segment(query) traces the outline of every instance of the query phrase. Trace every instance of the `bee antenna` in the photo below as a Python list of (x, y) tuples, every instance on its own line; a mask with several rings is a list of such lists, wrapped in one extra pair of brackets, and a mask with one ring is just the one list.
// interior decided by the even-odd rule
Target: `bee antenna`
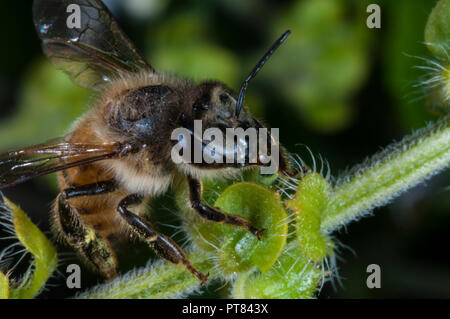
[(286, 30), (277, 40), (264, 55), (258, 62), (251, 72), (245, 80), (242, 85), (240, 89), (236, 105), (236, 117), (239, 117), (243, 104), (245, 91), (249, 83), (256, 75), (258, 73), (265, 63), (274, 52), (284, 41), (288, 37), (291, 32), (290, 30)]

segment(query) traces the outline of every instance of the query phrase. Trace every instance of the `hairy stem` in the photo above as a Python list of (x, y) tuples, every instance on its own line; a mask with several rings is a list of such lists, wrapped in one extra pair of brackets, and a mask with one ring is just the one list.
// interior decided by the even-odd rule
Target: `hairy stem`
[[(154, 299), (179, 298), (186, 294), (198, 289), (201, 285), (200, 281), (187, 271), (183, 266), (171, 264), (166, 262), (156, 262), (155, 264), (126, 274), (109, 283), (99, 285), (82, 294), (76, 296), (76, 298), (87, 299), (123, 299), (150, 298)], [(189, 255), (190, 261), (201, 271), (205, 273), (209, 273), (209, 278), (213, 279), (215, 275), (212, 264), (210, 254), (198, 251)]]
[(450, 161), (450, 115), (446, 115), (437, 122), (417, 131), (411, 135), (406, 137), (401, 141), (393, 144), (355, 168), (339, 180), (332, 193), (329, 205), (323, 213), (321, 229), (329, 232), (355, 219), (374, 208), (385, 204), (401, 193), (434, 175), (449, 165)]

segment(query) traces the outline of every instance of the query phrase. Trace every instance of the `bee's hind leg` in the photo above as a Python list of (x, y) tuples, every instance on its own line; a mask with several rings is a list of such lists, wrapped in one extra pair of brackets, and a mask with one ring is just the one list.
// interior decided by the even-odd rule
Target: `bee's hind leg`
[(108, 241), (104, 240), (95, 230), (85, 224), (78, 216), (77, 209), (71, 206), (67, 200), (72, 197), (105, 193), (109, 184), (103, 183), (70, 188), (59, 194), (56, 202), (55, 213), (55, 221), (54, 225), (58, 234), (62, 236), (68, 244), (77, 250), (94, 270), (105, 276), (108, 281), (117, 276), (117, 262), (116, 257)]
[(118, 211), (120, 214), (138, 236), (143, 240), (150, 244), (151, 246), (159, 256), (175, 264), (182, 264), (195, 276), (203, 283), (207, 281), (207, 276), (198, 271), (189, 261), (184, 251), (171, 239), (157, 232), (153, 227), (138, 216), (127, 209), (130, 205), (136, 205), (141, 203), (143, 199), (140, 195), (129, 195), (120, 202), (118, 207)]

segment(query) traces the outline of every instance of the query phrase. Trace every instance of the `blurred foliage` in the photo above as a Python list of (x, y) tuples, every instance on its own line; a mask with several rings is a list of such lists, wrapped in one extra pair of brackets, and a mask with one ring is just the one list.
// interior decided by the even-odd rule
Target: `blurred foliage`
[(276, 30), (287, 26), (292, 29), (293, 35), (286, 47), (269, 67), (265, 75), (267, 81), (272, 81), (277, 85), (274, 89), (284, 95), (291, 106), (297, 110), (299, 118), (312, 128), (320, 132), (326, 132), (330, 133), (344, 129), (354, 121), (354, 108), (352, 104), (352, 98), (357, 90), (364, 84), (368, 73), (369, 65), (369, 45), (373, 38), (365, 24), (366, 16), (364, 2), (356, 2), (328, 0), (309, 0), (298, 2), (280, 13), (275, 26)]
[(427, 72), (413, 66), (425, 65), (424, 61), (420, 59), (429, 56), (423, 37), (425, 25), (428, 17), (428, 13), (435, 4), (435, 1), (418, 1), (398, 0), (396, 1), (384, 1), (384, 11), (389, 22), (389, 32), (386, 32), (386, 42), (383, 46), (382, 59), (385, 84), (394, 100), (395, 110), (399, 115), (399, 119), (402, 123), (405, 129), (416, 128), (422, 127), (424, 122), (432, 118), (424, 106), (426, 88), (421, 84), (419, 79)]
[(21, 95), (17, 107), (15, 115), (10, 119), (0, 122), (0, 136), (5, 138), (0, 138), (0, 149), (4, 150), (14, 148), (26, 146), (43, 142), (54, 137), (63, 136), (68, 129), (71, 123), (87, 109), (89, 104), (89, 91), (75, 86), (67, 76), (62, 72), (56, 69), (47, 61), (39, 59), (39, 63), (34, 64), (30, 69), (22, 85)]
[(450, 1), (439, 1), (431, 13), (426, 25), (425, 34), (425, 40), (428, 48), (436, 57), (428, 61), (427, 69), (431, 70), (429, 73), (427, 102), (430, 109), (435, 112), (443, 114), (447, 113), (450, 108), (450, 23)]
[(430, 14), (425, 30), (425, 40), (428, 47), (433, 54), (439, 56), (444, 57), (448, 59), (448, 53), (450, 46), (450, 2), (446, 1), (439, 1)]
[(239, 74), (238, 63), (238, 57), (228, 50), (215, 43), (207, 37), (208, 25), (210, 24), (201, 9), (189, 10), (169, 18), (164, 25), (162, 25), (156, 29), (151, 28), (147, 37), (149, 43), (156, 49), (145, 55), (151, 57), (149, 60), (158, 70), (192, 78), (197, 80), (212, 79), (220, 79), (224, 82), (232, 85), (237, 83)]

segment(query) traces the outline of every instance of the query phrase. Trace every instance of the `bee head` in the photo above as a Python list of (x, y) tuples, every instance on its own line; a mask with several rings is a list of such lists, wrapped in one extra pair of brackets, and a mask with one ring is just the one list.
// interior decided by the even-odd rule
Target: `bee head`
[(236, 99), (230, 89), (220, 82), (204, 82), (197, 87), (197, 96), (192, 106), (194, 119), (199, 119), (207, 123), (216, 123), (219, 127), (223, 126), (233, 128), (240, 127), (244, 128), (258, 125), (257, 121), (253, 120), (248, 115), (244, 107), (244, 101), (245, 91), (249, 83), (257, 74), (275, 51), (285, 40), (290, 35), (290, 30), (286, 30), (269, 49), (258, 62), (242, 84)]
[[(286, 39), (290, 32), (289, 29), (277, 40), (256, 65), (249, 75), (244, 81), (237, 96), (225, 84), (215, 81), (206, 81), (195, 87), (189, 100), (188, 112), (181, 115), (182, 126), (188, 130), (190, 137), (194, 137), (194, 146), (186, 144), (189, 138), (178, 138), (178, 144), (191, 149), (197, 156), (201, 150), (204, 154), (196, 157), (201, 161), (187, 162), (191, 168), (204, 169), (231, 167), (243, 167), (253, 164), (262, 165), (272, 158), (272, 151), (270, 156), (264, 151), (265, 147), (260, 148), (259, 142), (260, 138), (267, 139), (266, 147), (279, 147), (278, 142), (266, 131), (262, 130), (264, 135), (260, 135), (260, 129), (265, 128), (249, 114), (244, 106), (244, 97), (246, 88), (278, 46)], [(278, 151), (275, 156), (278, 163)], [(191, 160), (191, 156), (186, 157)], [(278, 167), (286, 166), (283, 164)]]
[(192, 120), (201, 120), (204, 129), (215, 127), (221, 129), (225, 135), (226, 128), (243, 128), (254, 127), (258, 124), (256, 122), (243, 107), (240, 113), (236, 115), (237, 100), (233, 91), (226, 86), (224, 83), (208, 81), (202, 83), (197, 86), (196, 91), (197, 93), (192, 105)]

